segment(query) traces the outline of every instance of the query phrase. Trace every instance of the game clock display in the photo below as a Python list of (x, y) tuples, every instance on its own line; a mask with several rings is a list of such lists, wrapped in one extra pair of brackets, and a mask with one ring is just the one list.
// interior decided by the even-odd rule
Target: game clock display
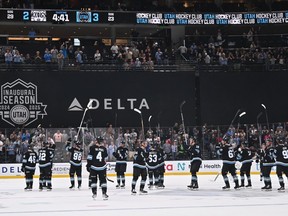
[(52, 19), (53, 21), (51, 22), (59, 23), (63, 23), (71, 21), (69, 19), (69, 14), (65, 11), (57, 11), (52, 15)]

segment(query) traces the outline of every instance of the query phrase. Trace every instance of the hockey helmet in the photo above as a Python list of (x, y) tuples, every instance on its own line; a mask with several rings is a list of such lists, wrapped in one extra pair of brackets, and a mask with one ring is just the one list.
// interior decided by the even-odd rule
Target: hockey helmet
[(75, 145), (80, 146), (81, 146), (81, 142), (79, 141), (74, 141)]
[(248, 141), (244, 141), (241, 143), (244, 147), (248, 147), (249, 146)]
[(96, 138), (96, 140), (98, 143), (102, 143), (104, 141), (103, 137), (99, 136)]
[(51, 144), (49, 142), (45, 141), (43, 142), (43, 146), (49, 146)]

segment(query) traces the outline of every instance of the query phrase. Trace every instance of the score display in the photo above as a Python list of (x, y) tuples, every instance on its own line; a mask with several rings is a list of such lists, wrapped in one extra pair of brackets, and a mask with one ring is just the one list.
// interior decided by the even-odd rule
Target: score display
[(21, 9), (0, 9), (0, 19), (2, 22), (9, 21), (22, 22), (53, 23), (57, 23), (61, 24), (68, 23), (88, 23), (111, 24), (128, 24), (151, 25), (243, 25), (266, 24), (288, 24), (288, 12), (267, 12), (263, 13), (259, 12), (255, 13), (184, 13), (149, 13), (143, 12), (139, 13), (133, 12), (110, 12), (86, 10), (81, 10), (77, 11), (73, 10), (47, 10), (33, 9), (29, 10)]

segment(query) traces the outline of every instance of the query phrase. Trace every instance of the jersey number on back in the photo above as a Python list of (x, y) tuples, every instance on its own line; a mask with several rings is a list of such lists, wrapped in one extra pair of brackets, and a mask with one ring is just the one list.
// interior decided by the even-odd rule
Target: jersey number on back
[(81, 161), (82, 155), (81, 153), (76, 153), (76, 151), (73, 155), (73, 160), (77, 161)]
[(34, 155), (35, 156), (31, 156), (28, 158), (28, 162), (32, 163), (33, 164), (37, 163), (36, 162), (36, 156)]
[(46, 153), (44, 152), (40, 152), (39, 155), (39, 161), (45, 161), (46, 157)]
[(234, 152), (231, 148), (228, 152), (228, 156), (229, 158), (233, 158), (234, 156)]
[(157, 155), (149, 155), (149, 160), (150, 164), (152, 162), (157, 162)]
[(98, 152), (97, 156), (96, 154), (96, 159), (99, 160), (100, 163), (102, 160), (102, 152)]
[(284, 159), (288, 159), (288, 150), (283, 150), (282, 153)]

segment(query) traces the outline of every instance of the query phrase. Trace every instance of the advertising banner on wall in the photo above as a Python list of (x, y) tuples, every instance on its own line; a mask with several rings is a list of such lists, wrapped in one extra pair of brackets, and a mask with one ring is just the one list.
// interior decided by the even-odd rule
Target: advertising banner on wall
[(45, 127), (77, 127), (90, 100), (92, 103), (86, 114), (84, 121), (94, 127), (104, 127), (109, 123), (117, 126), (134, 127), (141, 127), (140, 118), (139, 114), (134, 111), (134, 108), (141, 110), (145, 127), (147, 126), (148, 118), (152, 114), (151, 125), (173, 126), (175, 122), (181, 122), (179, 106), (184, 100), (183, 112), (187, 126), (195, 124), (195, 105), (194, 101), (195, 95), (195, 79), (193, 73), (153, 73), (145, 71), (120, 72), (81, 72), (77, 71), (61, 72), (23, 72), (15, 71), (12, 73), (1, 73), (0, 78), (1, 95), (0, 102), (0, 119), (2, 127), (11, 127), (20, 126), (31, 127), (41, 124)]
[[(165, 161), (165, 175), (190, 175), (190, 161)], [(0, 164), (0, 178), (8, 178), (23, 177), (24, 173), (21, 170), (21, 164)], [(222, 164), (222, 160), (204, 160), (200, 168), (199, 173), (201, 175), (213, 175), (217, 174), (221, 172)], [(68, 177), (69, 175), (70, 163), (54, 163), (52, 171), (54, 177)], [(107, 162), (107, 176), (115, 176), (115, 162)], [(260, 166), (259, 163), (253, 162), (251, 169), (251, 174), (259, 174), (260, 170)], [(133, 163), (128, 161), (127, 166), (127, 171), (125, 175), (132, 176), (133, 172)], [(86, 161), (82, 165), (82, 177), (88, 177), (89, 173), (86, 170)], [(36, 167), (35, 175), (39, 176), (39, 166)], [(271, 172), (275, 174), (275, 168), (274, 166)], [(239, 172), (239, 166), (238, 169)]]

